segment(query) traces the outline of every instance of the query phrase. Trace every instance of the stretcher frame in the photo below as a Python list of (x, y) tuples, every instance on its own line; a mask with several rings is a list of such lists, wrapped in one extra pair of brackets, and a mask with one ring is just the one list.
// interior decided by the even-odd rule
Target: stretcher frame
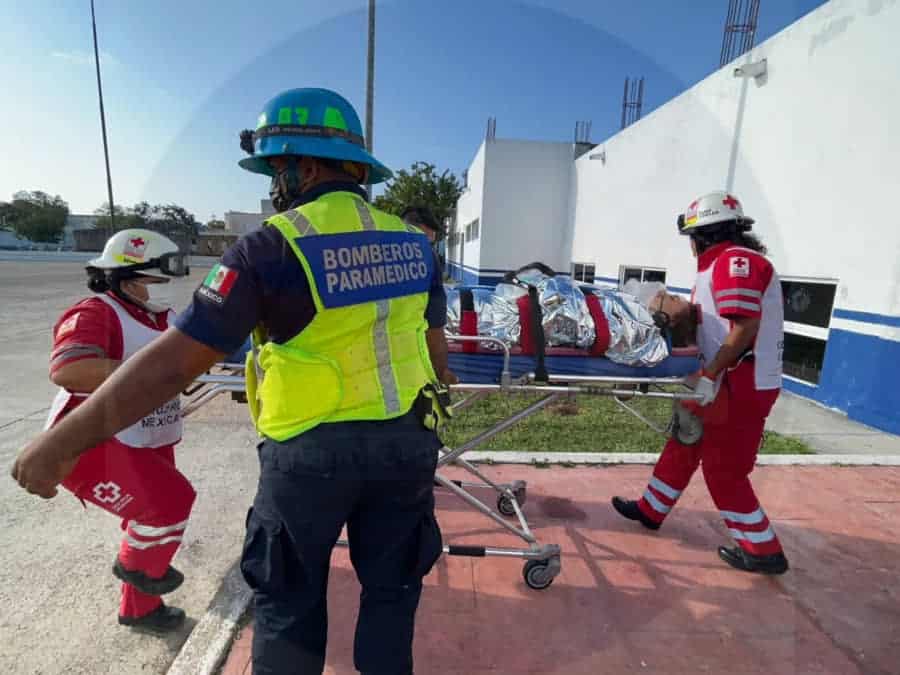
[[(537, 381), (534, 371), (514, 379), (510, 371), (510, 347), (502, 340), (485, 336), (446, 336), (450, 342), (476, 342), (482, 345), (490, 345), (503, 353), (503, 366), (499, 384), (460, 383), (451, 387), (452, 392), (465, 394), (462, 399), (452, 404), (453, 411), (457, 412), (473, 405), (492, 393), (542, 394), (541, 398), (492, 426), (456, 448), (441, 447), (434, 484), (455, 495), (472, 508), (522, 540), (528, 546), (521, 548), (444, 544), (443, 551), (446, 555), (477, 557), (497, 556), (525, 560), (522, 572), (526, 585), (535, 590), (546, 589), (561, 572), (561, 550), (559, 544), (541, 543), (530, 527), (523, 509), (527, 499), (527, 483), (519, 479), (510, 483), (496, 483), (476, 466), (462, 457), (499, 434), (557, 401), (576, 394), (611, 396), (622, 408), (659, 433), (679, 435), (677, 424), (659, 427), (627, 403), (633, 397), (665, 398), (672, 401), (674, 407), (682, 400), (700, 400), (683, 377), (629, 377), (562, 375), (548, 373), (546, 381)], [(182, 416), (189, 416), (223, 393), (231, 393), (234, 400), (246, 403), (245, 364), (224, 363), (217, 366), (221, 373), (209, 373), (199, 377), (185, 394), (189, 399), (182, 411)], [(439, 469), (450, 465), (460, 467), (476, 478), (478, 482), (467, 482), (446, 478)], [(473, 494), (470, 490), (491, 490), (496, 497), (495, 508)], [(685, 391), (667, 391), (665, 387), (682, 386)], [(336, 545), (348, 547), (348, 542), (342, 538)]]

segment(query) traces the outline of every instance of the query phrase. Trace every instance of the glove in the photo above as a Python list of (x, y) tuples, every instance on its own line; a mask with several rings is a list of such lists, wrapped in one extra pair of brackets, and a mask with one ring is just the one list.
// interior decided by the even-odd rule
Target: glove
[(705, 371), (701, 371), (698, 379), (694, 387), (694, 393), (703, 396), (697, 403), (701, 406), (705, 406), (711, 403), (716, 398), (716, 383)]

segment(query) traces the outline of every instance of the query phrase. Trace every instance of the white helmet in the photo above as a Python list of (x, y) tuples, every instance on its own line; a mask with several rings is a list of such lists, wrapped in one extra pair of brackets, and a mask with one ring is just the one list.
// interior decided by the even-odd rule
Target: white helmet
[(702, 196), (692, 202), (684, 214), (679, 215), (677, 221), (679, 233), (685, 235), (689, 235), (717, 225), (728, 223), (733, 223), (744, 230), (750, 230), (754, 220), (745, 216), (741, 204), (737, 198), (725, 191), (715, 191)]
[(145, 229), (133, 228), (119, 231), (109, 238), (100, 257), (95, 258), (88, 262), (88, 267), (104, 271), (125, 270), (147, 276), (165, 279), (183, 274), (183, 257), (175, 243), (160, 233)]

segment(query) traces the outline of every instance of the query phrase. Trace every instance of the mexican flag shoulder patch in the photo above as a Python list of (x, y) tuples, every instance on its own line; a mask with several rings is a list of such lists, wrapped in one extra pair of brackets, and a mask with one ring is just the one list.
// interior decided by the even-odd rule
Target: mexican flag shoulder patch
[(219, 263), (214, 266), (208, 274), (203, 282), (202, 287), (211, 291), (222, 301), (227, 297), (234, 285), (239, 275), (238, 271), (229, 268)]

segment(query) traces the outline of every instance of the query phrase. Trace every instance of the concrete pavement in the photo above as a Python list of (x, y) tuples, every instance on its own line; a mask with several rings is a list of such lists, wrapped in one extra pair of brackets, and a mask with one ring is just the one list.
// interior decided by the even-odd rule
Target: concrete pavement
[(847, 455), (900, 455), (900, 436), (889, 434), (848, 419), (845, 415), (788, 392), (782, 392), (767, 422), (767, 429), (786, 436), (793, 436), (805, 441), (816, 453)]

